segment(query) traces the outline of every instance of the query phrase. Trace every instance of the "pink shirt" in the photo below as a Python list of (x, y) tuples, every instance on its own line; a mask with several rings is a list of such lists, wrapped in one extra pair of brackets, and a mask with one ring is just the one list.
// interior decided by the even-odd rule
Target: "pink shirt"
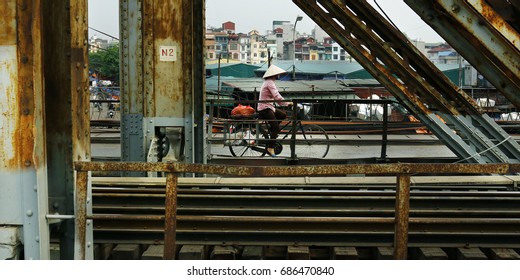
[[(274, 82), (274, 79), (266, 79), (262, 85), (261, 89), (260, 90), (259, 99), (260, 101), (267, 100), (284, 100), (284, 99), (279, 92)], [(258, 103), (258, 104), (257, 108), (259, 112), (267, 108), (271, 109), (271, 110), (275, 111), (274, 103), (272, 102), (267, 103), (263, 102), (265, 103)], [(279, 101), (278, 104), (282, 106), (287, 106), (288, 104), (287, 102), (283, 102)]]

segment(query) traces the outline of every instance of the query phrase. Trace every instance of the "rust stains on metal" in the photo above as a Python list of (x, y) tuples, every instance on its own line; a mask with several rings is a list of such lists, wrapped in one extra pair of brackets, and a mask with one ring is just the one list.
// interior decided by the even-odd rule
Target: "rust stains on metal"
[(213, 165), (191, 164), (176, 164), (175, 170), (186, 172), (202, 173), (215, 174), (227, 175), (242, 176), (253, 176), (258, 172), (262, 173), (261, 169), (253, 168), (255, 167), (237, 166), (229, 166)]
[(407, 163), (385, 164), (361, 164), (339, 165), (305, 166), (278, 166), (274, 167), (268, 166), (251, 167), (245, 166), (229, 166), (198, 164), (189, 164), (173, 162), (163, 163), (127, 162), (75, 162), (75, 170), (80, 171), (134, 171), (143, 172), (147, 171), (160, 172), (214, 174), (240, 176), (267, 176), (271, 177), (278, 176), (286, 177), (291, 176), (312, 176), (335, 175), (358, 174), (370, 174), (374, 175), (385, 174), (395, 175), (402, 174), (432, 174), (436, 173), (443, 174), (509, 174), (520, 170), (520, 164), (415, 164)]
[(182, 23), (182, 17), (183, 13), (182, 9), (182, 0), (170, 0), (166, 1), (159, 1), (161, 2), (154, 1), (154, 26), (155, 24), (154, 35), (155, 39), (172, 39), (178, 41), (182, 40), (183, 33), (184, 31)]
[(4, 0), (2, 5), (0, 5), (0, 14), (2, 15), (0, 18), (0, 46), (9, 45), (15, 45), (17, 36), (16, 35), (16, 0)]
[(483, 0), (468, 0), (467, 2), (485, 18), (489, 24), (499, 31), (502, 35), (516, 47), (516, 49), (520, 50), (520, 36), (516, 30), (506, 22), (502, 16), (500, 15), (490, 6)]
[(87, 192), (88, 176), (88, 172), (82, 171), (77, 173), (76, 180), (76, 184), (75, 223), (75, 240), (76, 246), (75, 255), (75, 259), (85, 259), (86, 255), (86, 235), (87, 213)]
[(129, 220), (134, 221), (138, 220), (157, 221), (164, 221), (164, 216), (160, 215), (130, 215), (110, 214), (94, 214), (90, 215), (87, 215), (87, 219), (104, 220), (110, 220), (108, 221), (117, 220), (121, 221), (124, 220)]
[(300, 166), (278, 167), (265, 167), (263, 176), (299, 176), (312, 175), (316, 176), (331, 175), (356, 174), (360, 174), (391, 173), (395, 174), (400, 172), (400, 165), (362, 164), (356, 164), (352, 165), (333, 165), (311, 166)]
[(19, 132), (17, 128), (18, 106), (17, 108), (18, 85), (17, 81), (18, 77), (17, 71), (16, 50), (16, 46), (0, 46), (0, 92), (4, 93), (0, 95), (0, 117), (2, 120), (0, 130), (0, 147), (3, 147), (0, 151), (0, 163), (2, 167), (10, 168), (14, 168), (18, 167), (19, 160), (17, 160), (17, 154), (18, 150), (15, 150), (17, 140)]
[(35, 122), (36, 103), (35, 100), (36, 95), (42, 93), (34, 91), (35, 81), (35, 74), (40, 72), (39, 68), (41, 56), (41, 52), (38, 35), (40, 34), (41, 25), (41, 11), (39, 10), (40, 2), (38, 1), (20, 0), (17, 4), (17, 16), (16, 20), (17, 26), (16, 31), (19, 36), (17, 36), (17, 64), (18, 68), (17, 85), (17, 93), (16, 104), (19, 114), (12, 117), (17, 118), (16, 123), (16, 130), (18, 132), (13, 140), (13, 150), (15, 154), (15, 161), (19, 168), (34, 168), (35, 142), (35, 137), (44, 137), (36, 133)]
[(140, 171), (144, 171), (163, 172), (172, 171), (171, 166), (166, 163), (156, 163), (134, 162), (75, 162), (75, 169), (78, 171)]
[(394, 251), (394, 259), (403, 260), (407, 259), (408, 241), (409, 220), (410, 204), (410, 175), (399, 175), (397, 178), (396, 199), (395, 208), (395, 218)]
[(403, 164), (403, 172), (411, 174), (420, 173), (424, 174), (431, 173), (454, 174), (460, 173), (463, 174), (482, 174), (491, 173), (504, 174), (508, 174), (510, 169), (511, 165), (507, 164)]
[(7, 0), (0, 8), (2, 15), (0, 22), (0, 90), (1, 94), (0, 99), (1, 127), (0, 146), (3, 148), (0, 157), (3, 167), (9, 169), (25, 169), (37, 167), (44, 163), (43, 134), (42, 112), (43, 104), (42, 99), (43, 95), (42, 90), (43, 85), (41, 71), (42, 64), (41, 39), (41, 1), (23, 1)]
[[(191, 88), (186, 88), (185, 83), (192, 79), (190, 74), (191, 62), (184, 57), (184, 37), (186, 33), (190, 33), (189, 27), (192, 22), (185, 22), (185, 14), (189, 13), (183, 9), (183, 4), (190, 1), (176, 0), (160, 1), (146, 0), (143, 2), (145, 15), (151, 15), (143, 18), (143, 25), (146, 29), (145, 40), (149, 45), (144, 48), (147, 52), (144, 61), (154, 61), (150, 64), (144, 64), (145, 73), (154, 73), (148, 76), (145, 82), (145, 88), (152, 84), (147, 91), (149, 103), (146, 108), (146, 117), (168, 117), (185, 118), (184, 102), (187, 94), (191, 94)], [(148, 46), (153, 46), (153, 52), (147, 50)], [(148, 96), (153, 94), (153, 99)], [(153, 59), (149, 60), (151, 54)]]
[(164, 230), (165, 234), (164, 241), (164, 259), (175, 259), (176, 240), (177, 220), (177, 193), (178, 179), (177, 175), (168, 172), (166, 180), (165, 219)]
[(71, 31), (70, 36), (70, 52), (71, 56), (67, 68), (70, 72), (71, 80), (71, 91), (72, 131), (72, 144), (73, 148), (72, 153), (73, 160), (88, 160), (90, 152), (90, 126), (89, 115), (90, 105), (88, 63), (88, 52), (87, 54), (88, 45), (87, 0), (76, 0), (74, 4), (70, 6), (69, 15), (69, 22)]

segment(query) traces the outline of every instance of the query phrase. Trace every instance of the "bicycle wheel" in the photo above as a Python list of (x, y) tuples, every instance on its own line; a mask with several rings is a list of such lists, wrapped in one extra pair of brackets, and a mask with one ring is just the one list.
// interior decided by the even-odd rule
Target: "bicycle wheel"
[(229, 146), (230, 153), (235, 157), (263, 157), (267, 153), (266, 146), (267, 141), (264, 139), (268, 139), (268, 135), (265, 131), (261, 130), (257, 141), (256, 133), (254, 130), (250, 130), (249, 133), (243, 133), (249, 136), (242, 136), (241, 139), (235, 140), (232, 141)]
[(304, 126), (300, 126), (300, 130), (295, 143), (295, 153), (298, 158), (325, 158), (328, 153), (330, 145), (328, 134), (326, 132), (323, 128), (317, 125), (306, 125)]

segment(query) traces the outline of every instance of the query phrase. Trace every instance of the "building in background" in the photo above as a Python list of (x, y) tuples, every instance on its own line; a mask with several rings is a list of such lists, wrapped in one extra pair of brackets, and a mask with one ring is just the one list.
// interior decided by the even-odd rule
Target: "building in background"
[[(268, 52), (274, 60), (293, 60), (293, 56), (298, 61), (345, 61), (352, 62), (352, 57), (320, 27), (316, 25), (310, 36), (299, 32), (294, 33), (294, 24), (289, 21), (274, 20), (271, 30), (267, 30), (265, 34), (261, 34), (258, 30), (252, 30), (246, 34), (236, 34), (236, 24), (230, 21), (223, 23), (220, 28), (208, 28), (206, 32), (205, 58), (208, 64), (216, 63), (220, 57), (226, 63), (236, 63), (259, 64), (266, 63), (268, 59)], [(457, 52), (446, 43), (429, 43), (418, 40), (411, 40), (412, 44), (433, 62), (437, 64), (459, 64), (460, 57)], [(293, 34), (295, 38), (295, 44), (293, 40)]]
[(90, 37), (89, 40), (89, 52), (97, 52), (101, 50), (105, 50), (111, 47), (111, 46), (118, 45), (119, 41), (118, 40), (110, 39), (110, 40), (98, 38), (95, 34), (94, 36)]
[(229, 21), (222, 24), (222, 31), (228, 34), (236, 33), (235, 32), (235, 23)]
[(251, 50), (250, 48), (251, 44), (249, 35), (241, 33), (239, 35), (240, 59), (240, 63), (250, 63), (251, 59)]
[(313, 31), (313, 37), (315, 38), (316, 42), (320, 43), (324, 43), (325, 39), (330, 37), (322, 28), (317, 25), (315, 25), (315, 27)]
[(268, 62), (267, 61), (267, 44), (265, 36), (262, 36), (257, 30), (253, 30), (249, 32), (249, 33), (251, 48), (251, 64), (255, 64)]

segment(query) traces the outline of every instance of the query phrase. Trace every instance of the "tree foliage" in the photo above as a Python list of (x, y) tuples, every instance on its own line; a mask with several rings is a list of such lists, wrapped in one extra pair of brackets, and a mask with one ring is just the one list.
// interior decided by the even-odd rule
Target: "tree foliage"
[(98, 75), (98, 77), (102, 77), (104, 79), (111, 80), (119, 84), (119, 45), (111, 46), (109, 48), (89, 53), (89, 59), (90, 69)]

